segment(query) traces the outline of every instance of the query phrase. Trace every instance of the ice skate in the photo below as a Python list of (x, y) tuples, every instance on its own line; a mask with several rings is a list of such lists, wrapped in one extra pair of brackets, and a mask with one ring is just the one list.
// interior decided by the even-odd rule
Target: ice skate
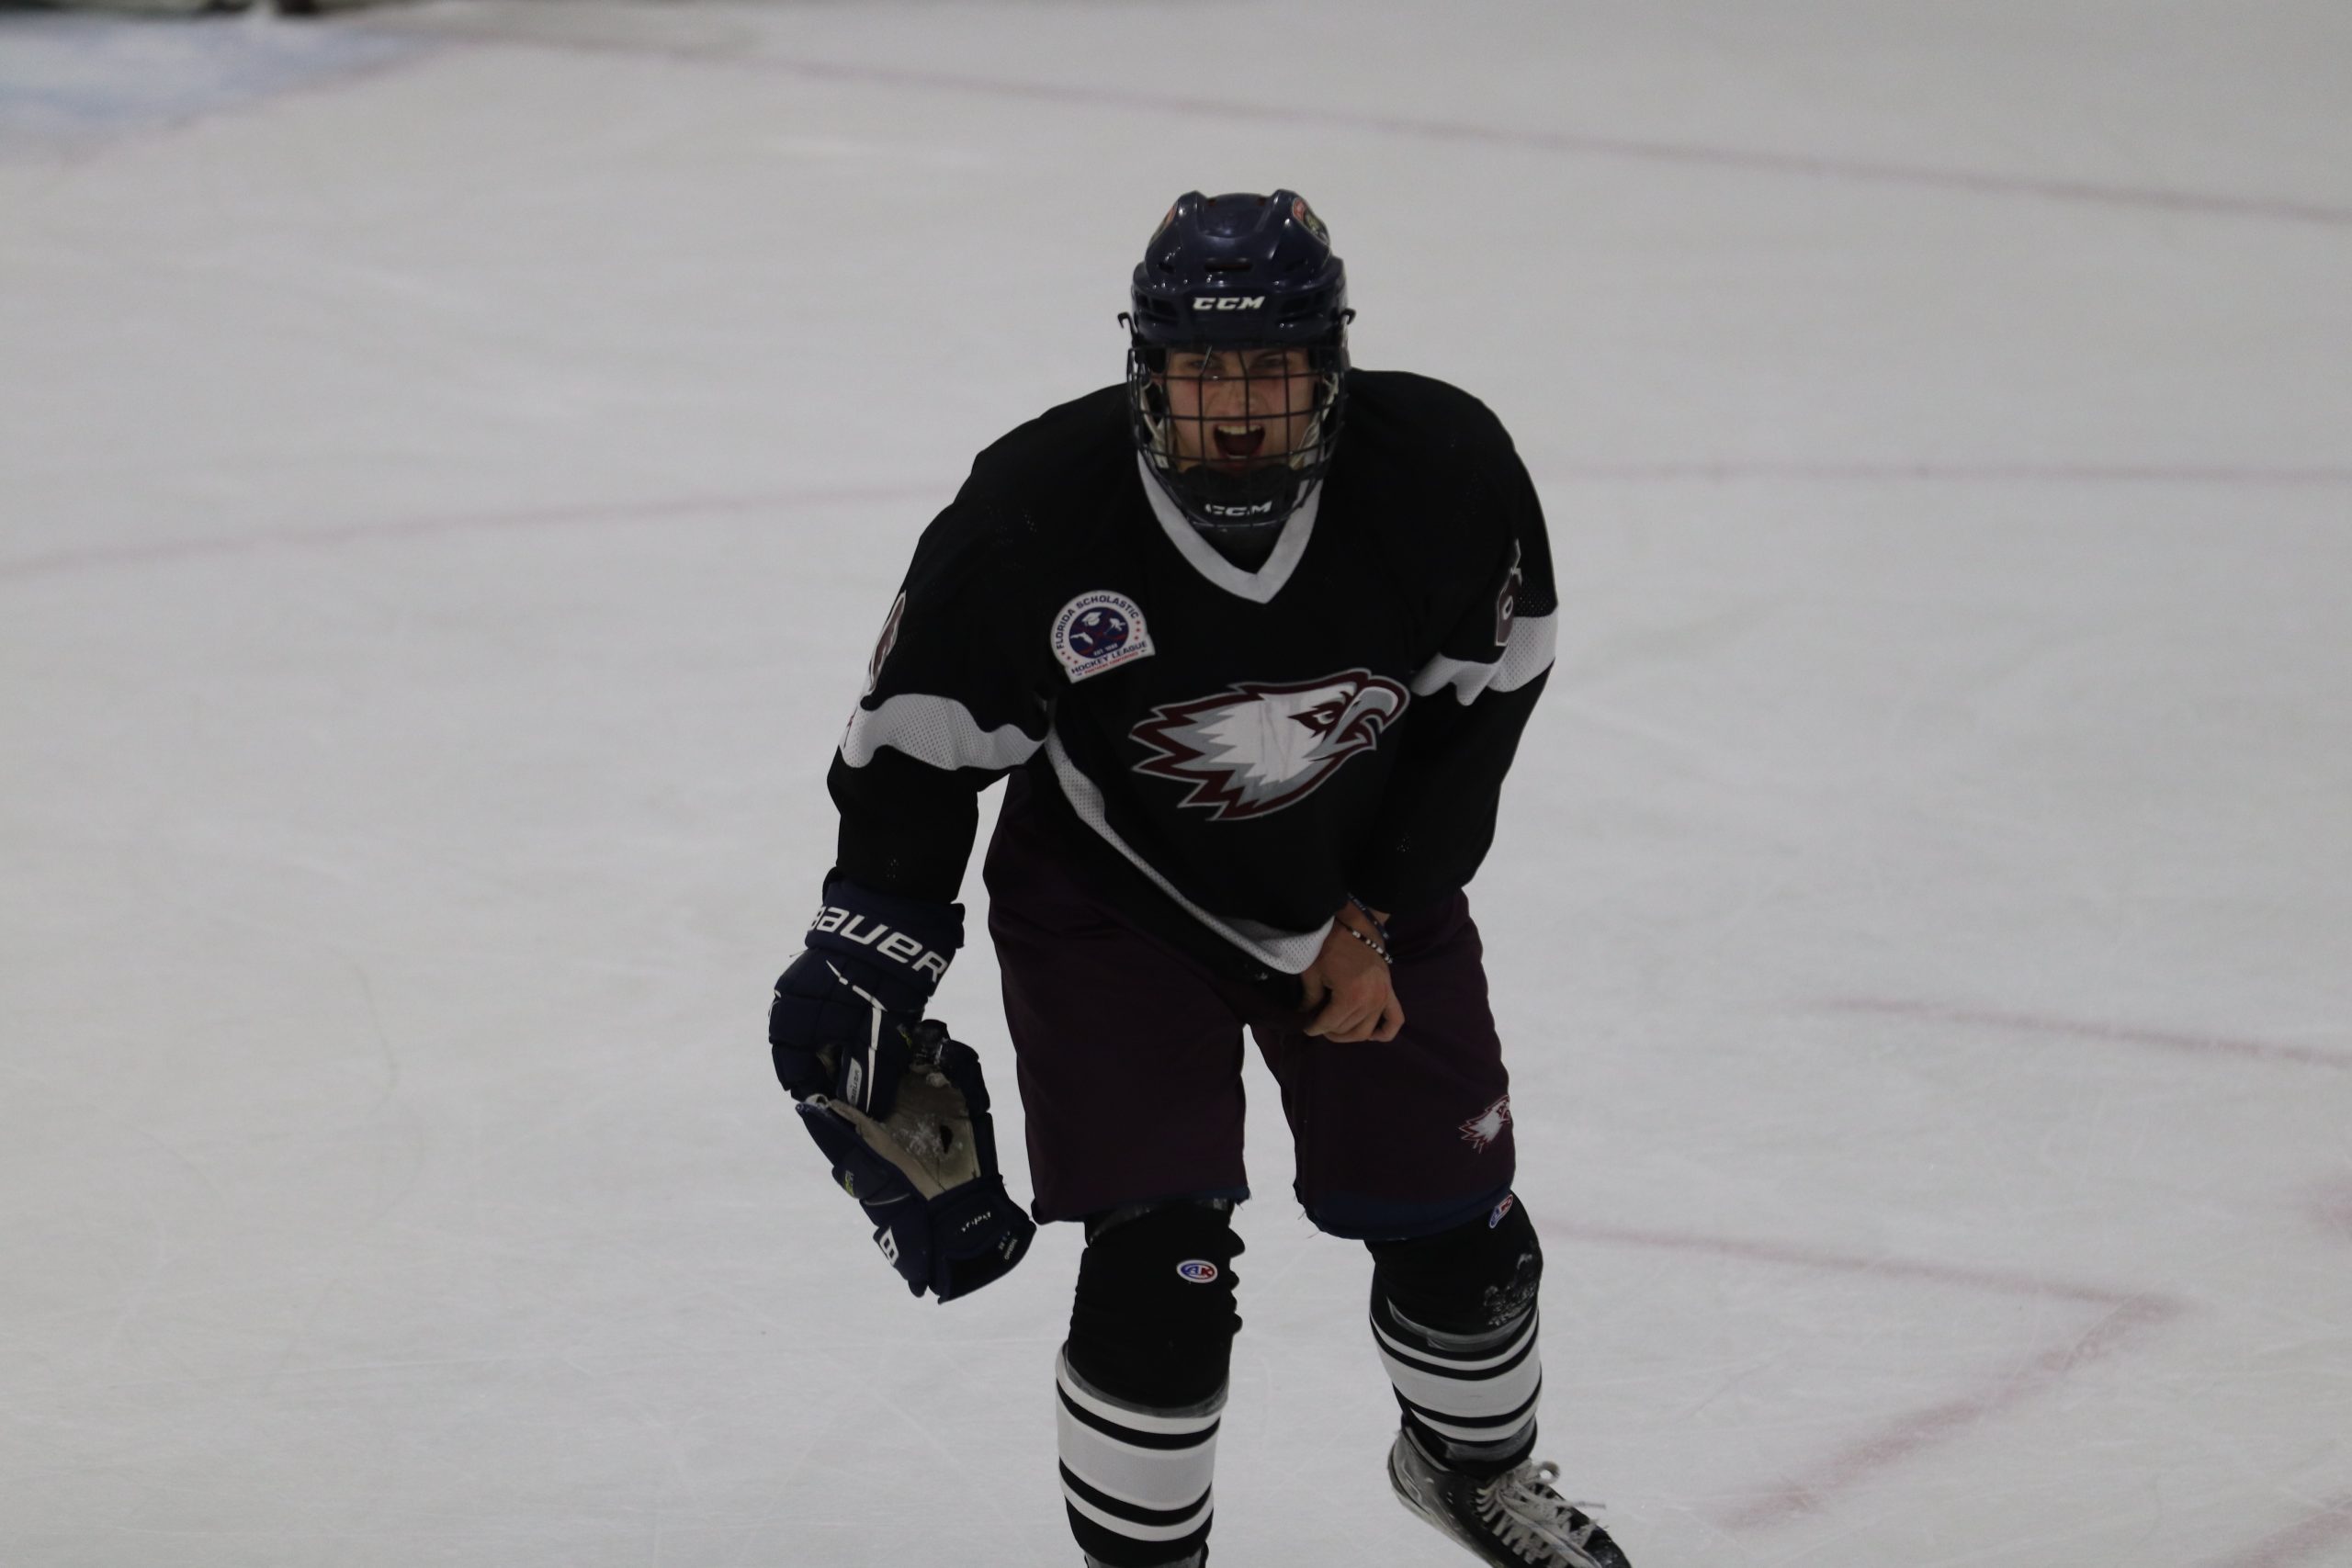
[(1402, 1502), (1487, 1562), (1507, 1568), (1629, 1568), (1628, 1561), (1605, 1531), (1553, 1489), (1558, 1469), (1547, 1461), (1529, 1461), (1484, 1483), (1439, 1465), (1408, 1430), (1399, 1432), (1388, 1461), (1391, 1483)]

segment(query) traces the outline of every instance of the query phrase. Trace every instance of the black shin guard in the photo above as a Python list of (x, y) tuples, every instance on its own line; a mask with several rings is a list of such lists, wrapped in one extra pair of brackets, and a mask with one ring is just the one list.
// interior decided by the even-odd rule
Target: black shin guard
[(1225, 1398), (1233, 1337), (1238, 1329), (1232, 1262), (1242, 1245), (1228, 1224), (1229, 1206), (1182, 1201), (1092, 1224), (1080, 1271), (1070, 1332), (1057, 1368), (1061, 1476), (1073, 1534), (1091, 1560), (1113, 1568), (1147, 1568), (1201, 1561), (1211, 1524), (1215, 1441)]
[(1376, 1344), (1395, 1386), (1404, 1419), (1430, 1453), (1450, 1468), (1475, 1475), (1495, 1474), (1525, 1460), (1535, 1440), (1535, 1413), (1541, 1387), (1537, 1300), (1543, 1263), (1540, 1244), (1522, 1204), (1509, 1197), (1491, 1215), (1433, 1236), (1367, 1244), (1375, 1262), (1370, 1313)]

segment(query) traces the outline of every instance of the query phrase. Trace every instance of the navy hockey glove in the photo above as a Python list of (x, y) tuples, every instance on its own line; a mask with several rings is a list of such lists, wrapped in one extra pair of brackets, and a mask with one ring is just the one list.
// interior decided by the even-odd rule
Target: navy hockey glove
[(862, 1205), (876, 1228), (873, 1239), (919, 1297), (928, 1289), (943, 1303), (978, 1289), (1012, 1270), (1033, 1241), (1036, 1226), (1009, 1198), (999, 1169), (989, 1104), (976, 1053), (948, 1037), (944, 1024), (926, 1020), (905, 1033), (907, 1071), (889, 1097), (895, 1109), (880, 1120), (822, 1094), (802, 1097), (797, 1108), (810, 1134), (833, 1164), (834, 1179)]
[(828, 879), (822, 906), (808, 931), (806, 946), (777, 980), (768, 1033), (778, 1079), (797, 1099), (822, 1093), (877, 1119), (887, 1117), (908, 1065), (907, 1032), (921, 1021), (925, 1005), (962, 941), (962, 907), (880, 894), (838, 876)]

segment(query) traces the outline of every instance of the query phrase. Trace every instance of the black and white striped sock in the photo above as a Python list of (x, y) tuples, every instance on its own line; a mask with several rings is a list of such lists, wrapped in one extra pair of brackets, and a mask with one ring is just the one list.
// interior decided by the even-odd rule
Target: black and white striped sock
[(1533, 1445), (1542, 1378), (1538, 1344), (1539, 1314), (1533, 1305), (1504, 1324), (1471, 1336), (1426, 1328), (1400, 1315), (1384, 1293), (1374, 1291), (1371, 1322), (1380, 1356), (1403, 1407), (1405, 1418), (1434, 1457), (1450, 1467), (1479, 1473), (1499, 1472), (1524, 1459)]
[(1061, 1480), (1074, 1535), (1091, 1562), (1111, 1568), (1149, 1568), (1198, 1562), (1212, 1522), (1212, 1487), (1216, 1434), (1227, 1394), (1223, 1386), (1206, 1402), (1182, 1409), (1143, 1409), (1092, 1386), (1072, 1371), (1066, 1349), (1057, 1360), (1057, 1419)]

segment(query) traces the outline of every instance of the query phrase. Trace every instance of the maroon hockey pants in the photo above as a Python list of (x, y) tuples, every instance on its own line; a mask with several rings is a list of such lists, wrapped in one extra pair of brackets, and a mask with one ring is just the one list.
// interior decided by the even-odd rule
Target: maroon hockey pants
[(1318, 1228), (1339, 1236), (1378, 1239), (1436, 1234), (1486, 1213), (1511, 1185), (1515, 1163), (1506, 1075), (1487, 998), (1481, 944), (1463, 894), (1392, 922), (1393, 980), (1407, 1020), (1396, 1041), (1334, 1043), (1303, 1032), (1308, 1020), (1137, 929), (1086, 885), (1051, 823), (1018, 787), (1009, 796), (986, 860), (989, 930), (1000, 959), (1039, 1221), (1075, 1219), (1132, 1203), (1182, 1197), (1246, 1197), (1242, 1030), (1250, 1030), (1277, 1082), (1295, 1145), (1297, 1198)]

